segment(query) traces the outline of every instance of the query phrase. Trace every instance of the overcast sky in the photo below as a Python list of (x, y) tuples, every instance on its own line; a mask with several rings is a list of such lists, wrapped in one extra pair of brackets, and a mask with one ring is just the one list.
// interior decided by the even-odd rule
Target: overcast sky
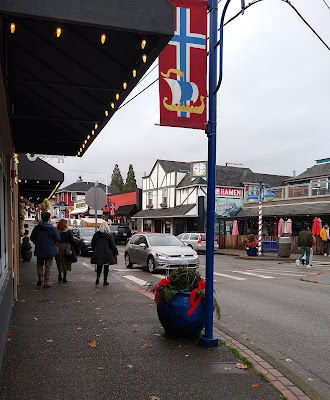
[[(289, 175), (294, 171), (298, 174), (315, 164), (313, 160), (330, 157), (330, 131), (329, 127), (330, 105), (330, 52), (287, 4), (279, 0), (264, 0), (248, 8), (245, 13), (226, 26), (224, 30), (224, 72), (222, 85), (218, 94), (217, 164), (238, 163), (250, 168), (255, 172)], [(106, 169), (110, 179), (114, 164), (118, 164), (125, 180), (129, 164), (133, 164), (139, 186), (144, 173), (149, 173), (157, 158), (180, 161), (207, 160), (207, 138), (204, 131), (188, 129), (159, 127), (159, 102), (157, 82), (127, 105), (118, 111), (99, 135), (81, 159), (66, 158), (63, 165), (54, 160), (50, 162), (65, 173), (65, 184), (73, 183), (80, 174), (84, 180), (105, 182)], [(324, 1), (330, 5), (330, 0), (291, 0), (292, 4), (330, 47), (330, 12)], [(158, 77), (158, 67), (135, 88), (129, 98), (134, 96)], [(232, 1), (228, 10), (226, 20), (239, 11), (240, 1)], [(225, 1), (221, 1), (219, 11), (221, 12)]]

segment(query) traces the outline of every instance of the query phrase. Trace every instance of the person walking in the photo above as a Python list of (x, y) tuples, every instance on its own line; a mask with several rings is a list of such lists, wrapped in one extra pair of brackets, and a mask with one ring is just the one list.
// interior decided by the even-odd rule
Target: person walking
[[(54, 226), (50, 224), (51, 216), (49, 212), (45, 212), (41, 214), (41, 220), (38, 225), (35, 226), (32, 232), (30, 237), (31, 241), (35, 244), (35, 249), (34, 254), (37, 258), (37, 267), (38, 279), (37, 286), (41, 286), (44, 279), (44, 288), (50, 288), (49, 280), (50, 274), (50, 269), (52, 265), (53, 259), (59, 252), (58, 248), (57, 243), (60, 239), (60, 235), (58, 231)], [(45, 270), (43, 269), (45, 264)]]
[(79, 241), (81, 237), (80, 232), (80, 230), (78, 226), (78, 225), (76, 218), (73, 222), (72, 232), (74, 237), (77, 241)]
[[(60, 238), (58, 241), (59, 254), (56, 256), (56, 260), (58, 271), (58, 281), (60, 282), (67, 283), (67, 271), (71, 271), (71, 263), (77, 261), (77, 256), (75, 248), (76, 245), (72, 230), (68, 228), (66, 219), (62, 219), (57, 223), (57, 228), (59, 232)], [(63, 278), (61, 277), (63, 272)]]
[(110, 232), (110, 230), (108, 225), (106, 221), (102, 222), (98, 231), (94, 235), (92, 239), (92, 247), (93, 253), (91, 259), (91, 264), (97, 264), (97, 272), (96, 285), (98, 285), (100, 277), (102, 271), (102, 267), (104, 267), (104, 278), (103, 285), (109, 285), (107, 280), (109, 268), (109, 265), (117, 264), (117, 259), (118, 251), (113, 236)]
[(329, 225), (326, 223), (320, 232), (320, 236), (323, 242), (324, 254), (324, 256), (330, 256), (329, 251), (330, 244)]
[(306, 254), (306, 268), (310, 268), (310, 251), (313, 245), (313, 236), (309, 229), (309, 224), (305, 222), (304, 226), (303, 231), (300, 232), (298, 236), (298, 249), (300, 249), (300, 254), (297, 260), (296, 261), (296, 267), (299, 267), (300, 262), (305, 254)]

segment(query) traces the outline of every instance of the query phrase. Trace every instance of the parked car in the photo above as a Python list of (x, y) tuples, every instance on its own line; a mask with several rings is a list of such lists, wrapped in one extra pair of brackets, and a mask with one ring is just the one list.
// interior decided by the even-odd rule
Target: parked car
[(142, 266), (146, 266), (150, 272), (154, 272), (157, 269), (171, 269), (183, 266), (190, 268), (197, 268), (199, 265), (199, 259), (197, 253), (191, 248), (185, 245), (173, 235), (169, 234), (149, 233), (138, 233), (133, 235), (127, 243), (124, 256), (125, 260), (125, 264), (127, 268), (132, 268), (133, 264), (138, 264)]
[[(183, 233), (177, 236), (177, 237), (181, 242), (194, 249), (195, 251), (200, 252), (205, 252), (206, 250), (206, 233), (190, 232), (191, 233), (187, 232), (188, 233)], [(218, 243), (216, 237), (214, 239), (214, 249), (216, 250), (218, 247)]]
[(79, 251), (82, 256), (87, 256), (92, 254), (92, 248), (91, 243), (93, 236), (95, 232), (95, 228), (91, 227), (81, 227), (80, 230)]
[(128, 238), (130, 238), (132, 235), (131, 230), (128, 226), (116, 224), (111, 224), (113, 225), (109, 225), (110, 231), (114, 236), (115, 238), (115, 242), (118, 243), (123, 242), (121, 243), (126, 243)]

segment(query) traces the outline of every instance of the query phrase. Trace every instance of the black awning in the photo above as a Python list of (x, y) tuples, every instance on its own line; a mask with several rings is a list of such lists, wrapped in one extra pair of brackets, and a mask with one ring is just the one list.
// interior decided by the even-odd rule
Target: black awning
[[(8, 88), (8, 106), (16, 152), (74, 156), (83, 154), (154, 61), (174, 34), (174, 7), (168, 0), (131, 0), (119, 1), (95, 0), (91, 2), (79, 0), (37, 0), (33, 1), (19, 0), (0, 0), (0, 26), (3, 33), (0, 37), (0, 47), (6, 50), (0, 53), (1, 62), (6, 68), (6, 81), (4, 86)], [(102, 45), (101, 36), (105, 34), (105, 40)], [(57, 38), (57, 28), (62, 30)], [(147, 56), (146, 63), (143, 59), (143, 54)], [(11, 23), (15, 25), (11, 34)], [(127, 88), (122, 87), (127, 82)]]
[(18, 175), (19, 189), (20, 195), (28, 199), (34, 203), (39, 203), (50, 196), (59, 186), (64, 181), (64, 174), (60, 171), (46, 162), (38, 158), (34, 161), (30, 161), (25, 154), (19, 154)]
[(129, 205), (119, 206), (117, 210), (115, 212), (115, 217), (124, 216), (128, 217), (133, 215), (137, 212), (137, 208), (135, 204), (131, 205)]

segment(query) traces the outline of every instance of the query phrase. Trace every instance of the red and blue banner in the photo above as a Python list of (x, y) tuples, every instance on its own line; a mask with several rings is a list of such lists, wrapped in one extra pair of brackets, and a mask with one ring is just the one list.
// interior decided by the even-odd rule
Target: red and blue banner
[(206, 44), (207, 34), (207, 0), (170, 0), (176, 6), (175, 19), (175, 34), (169, 43), (159, 57), (159, 81), (160, 103), (160, 125), (167, 126), (200, 129), (206, 130), (206, 120), (207, 90), (206, 82), (207, 76), (207, 48)]

